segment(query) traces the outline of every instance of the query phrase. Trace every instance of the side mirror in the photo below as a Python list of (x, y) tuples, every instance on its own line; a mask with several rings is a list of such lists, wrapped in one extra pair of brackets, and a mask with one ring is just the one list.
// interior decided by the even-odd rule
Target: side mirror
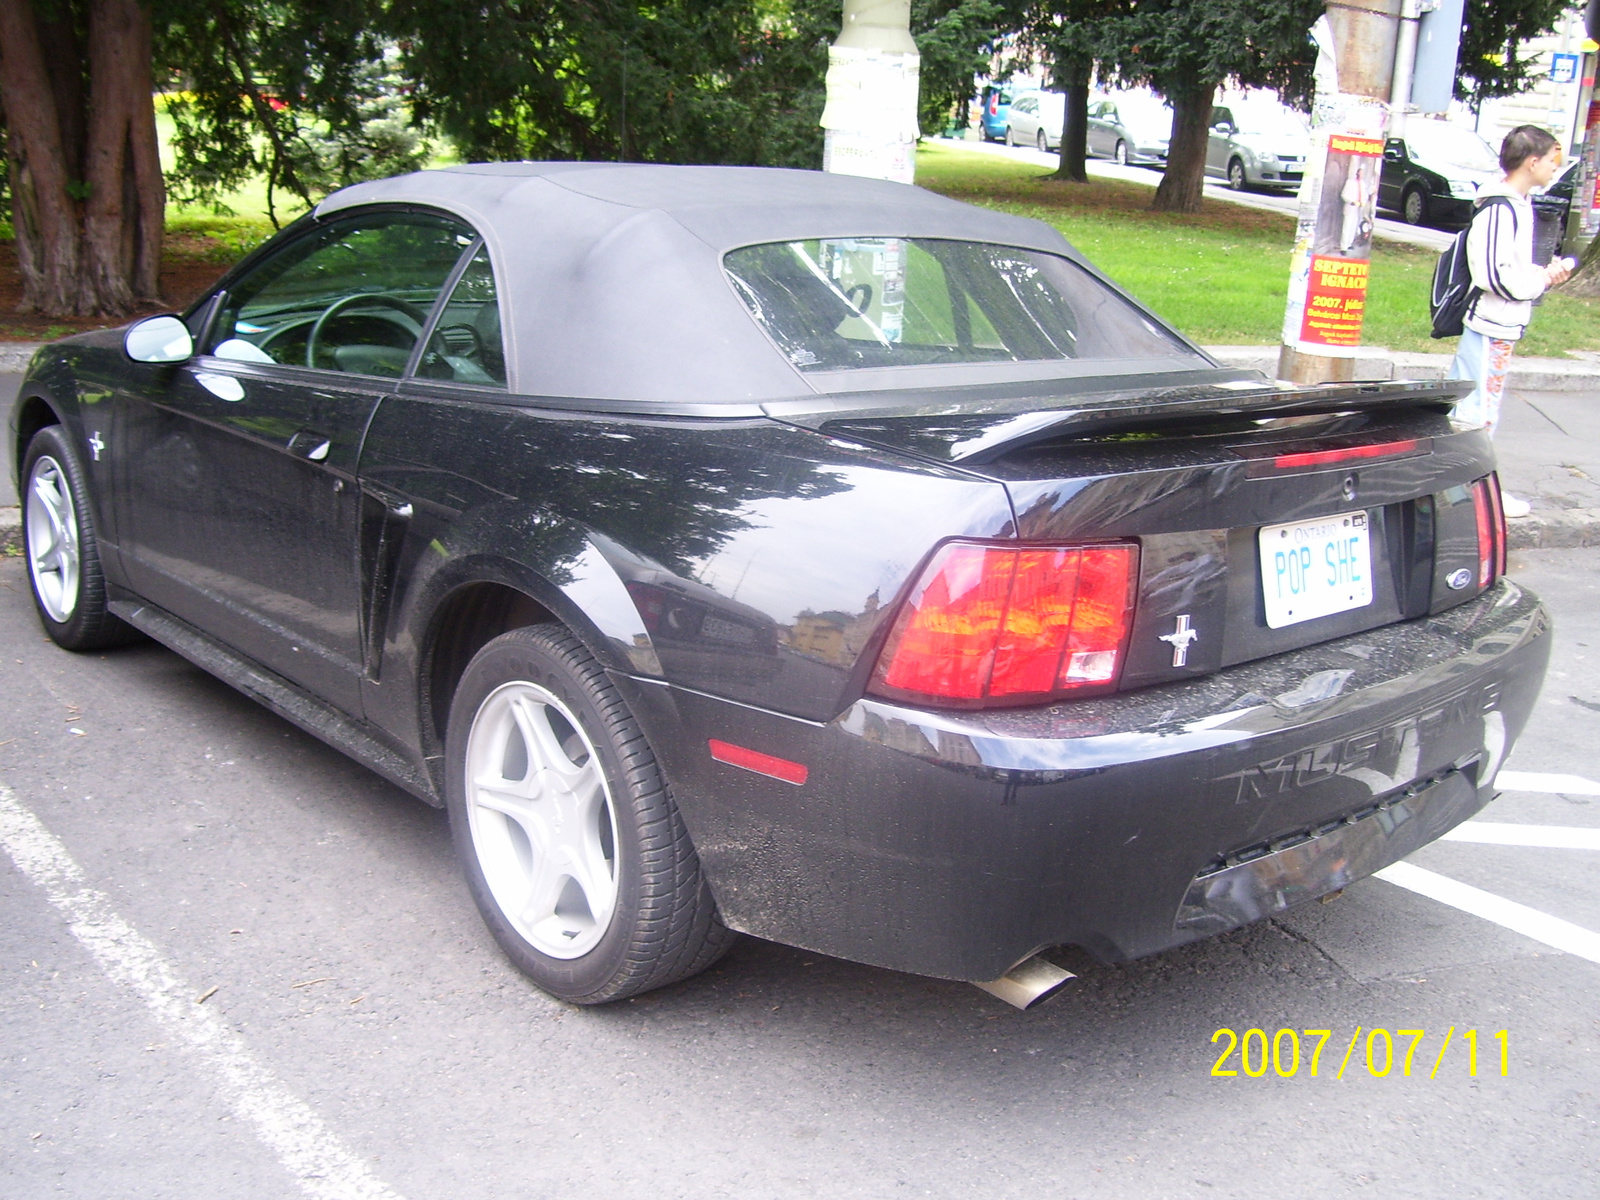
[(181, 319), (172, 315), (161, 315), (142, 320), (132, 325), (125, 334), (124, 343), (125, 353), (134, 361), (148, 363), (175, 364), (187, 361), (195, 355), (192, 335)]

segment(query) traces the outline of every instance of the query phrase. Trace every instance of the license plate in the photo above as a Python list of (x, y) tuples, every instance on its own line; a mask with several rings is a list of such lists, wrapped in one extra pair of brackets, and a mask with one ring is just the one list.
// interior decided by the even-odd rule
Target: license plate
[(1273, 629), (1369, 605), (1372, 601), (1371, 558), (1367, 512), (1359, 511), (1318, 519), (1264, 527), (1258, 533), (1266, 622)]

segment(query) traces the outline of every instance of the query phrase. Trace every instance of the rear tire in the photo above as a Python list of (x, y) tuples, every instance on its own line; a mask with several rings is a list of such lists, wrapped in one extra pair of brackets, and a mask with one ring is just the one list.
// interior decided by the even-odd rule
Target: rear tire
[(1413, 185), (1407, 188), (1403, 194), (1401, 204), (1401, 215), (1406, 224), (1421, 225), (1426, 222), (1429, 209), (1428, 198), (1422, 189)]
[(715, 963), (738, 937), (723, 925), (684, 825), (642, 732), (603, 669), (574, 636), (559, 625), (543, 625), (514, 630), (490, 641), (468, 664), (453, 699), (446, 742), (446, 797), (452, 832), (472, 896), (491, 932), (509, 959), (542, 989), (567, 1002), (589, 1006), (622, 999), (687, 978)]
[(95, 531), (87, 477), (74, 445), (61, 425), (50, 425), (36, 432), (24, 455), (20, 477), (22, 485), (23, 547), (35, 606), (47, 634), (57, 645), (72, 651), (96, 650), (137, 640), (142, 635), (110, 613)]

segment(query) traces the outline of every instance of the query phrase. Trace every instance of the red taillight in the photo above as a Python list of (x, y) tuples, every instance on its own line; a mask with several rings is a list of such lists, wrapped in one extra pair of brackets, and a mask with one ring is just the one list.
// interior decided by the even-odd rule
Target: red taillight
[(1486, 587), (1505, 572), (1507, 533), (1497, 474), (1492, 474), (1472, 484), (1472, 494), (1476, 519), (1478, 558), (1478, 588)]
[(1134, 604), (1138, 564), (1138, 546), (1126, 543), (1057, 547), (951, 542), (937, 550), (898, 615), (874, 673), (874, 690), (890, 696), (944, 700), (963, 704), (1004, 703), (1113, 686), (1121, 669)]
[(1273, 467), (1278, 470), (1302, 470), (1313, 467), (1334, 465), (1344, 462), (1404, 456), (1417, 453), (1422, 444), (1418, 439), (1406, 439), (1395, 441), (1330, 449), (1276, 454), (1273, 459)]

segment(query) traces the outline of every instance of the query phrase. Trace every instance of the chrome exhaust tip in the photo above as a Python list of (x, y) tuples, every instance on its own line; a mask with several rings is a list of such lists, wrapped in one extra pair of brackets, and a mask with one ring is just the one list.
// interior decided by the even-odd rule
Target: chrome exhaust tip
[(974, 986), (1024, 1011), (1035, 1008), (1058, 993), (1075, 975), (1057, 966), (1037, 954), (1020, 963), (1004, 976), (992, 981), (974, 982)]

